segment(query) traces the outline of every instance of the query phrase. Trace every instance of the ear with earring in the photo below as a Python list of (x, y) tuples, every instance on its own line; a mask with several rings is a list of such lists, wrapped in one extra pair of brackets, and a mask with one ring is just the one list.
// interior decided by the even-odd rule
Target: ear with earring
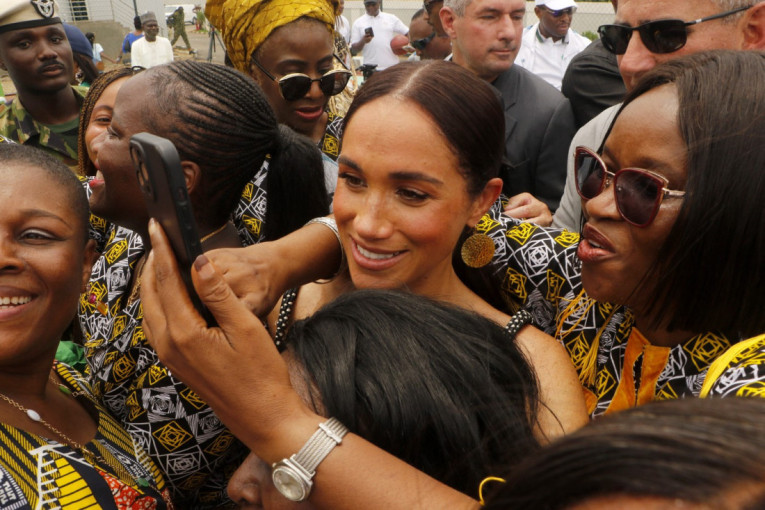
[(479, 268), (488, 264), (493, 258), (495, 251), (495, 245), (493, 240), (488, 235), (477, 231), (476, 227), (473, 227), (473, 232), (463, 243), (461, 249), (461, 256), (464, 263), (471, 268)]

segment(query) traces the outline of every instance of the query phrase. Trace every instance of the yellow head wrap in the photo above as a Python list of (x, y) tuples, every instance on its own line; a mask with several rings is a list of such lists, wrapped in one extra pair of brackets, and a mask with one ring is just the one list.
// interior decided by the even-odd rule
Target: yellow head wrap
[(252, 54), (274, 30), (302, 17), (309, 17), (324, 22), (331, 32), (334, 28), (337, 0), (206, 0), (205, 13), (211, 24), (220, 31), (230, 59), (237, 70), (249, 74), (249, 61)]

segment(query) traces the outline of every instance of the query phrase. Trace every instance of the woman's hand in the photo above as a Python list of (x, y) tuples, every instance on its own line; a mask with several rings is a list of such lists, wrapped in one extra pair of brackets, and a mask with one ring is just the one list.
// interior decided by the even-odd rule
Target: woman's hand
[(218, 274), (222, 276), (226, 283), (247, 309), (259, 317), (264, 317), (273, 309), (281, 296), (288, 288), (286, 283), (279, 283), (288, 279), (288, 275), (282, 275), (284, 264), (280, 264), (279, 254), (273, 242), (264, 242), (244, 248), (226, 248), (213, 250), (205, 254), (207, 258), (213, 265)]
[(213, 264), (203, 255), (195, 261), (192, 278), (199, 297), (216, 318), (219, 326), (210, 328), (192, 305), (182, 280), (173, 254), (159, 224), (152, 220), (149, 227), (152, 249), (145, 267), (141, 292), (144, 315), (143, 326), (145, 334), (163, 362), (174, 374), (202, 397), (234, 434), (249, 444), (266, 444), (286, 420), (312, 415), (291, 387), (286, 365), (262, 324), (237, 297)]
[(505, 215), (542, 226), (546, 227), (552, 225), (552, 215), (547, 205), (528, 193), (521, 193), (510, 198), (504, 210)]
[(319, 279), (331, 277), (337, 272), (341, 260), (340, 247), (334, 234), (329, 228), (320, 224), (310, 224), (276, 241), (259, 243), (245, 248), (234, 248), (213, 250), (205, 254), (245, 306), (258, 316), (263, 317), (271, 311), (285, 291)]
[[(209, 328), (192, 305), (178, 271), (178, 267), (161, 227), (153, 219), (149, 227), (152, 249), (144, 269), (141, 293), (144, 316), (143, 325), (145, 334), (167, 367), (207, 402), (226, 426), (259, 457), (269, 465), (297, 452), (325, 419), (310, 410), (300, 399), (291, 386), (286, 365), (261, 323), (235, 295), (231, 288), (204, 254), (198, 258), (192, 271), (194, 286), (201, 300), (215, 316), (220, 327)], [(348, 434), (323, 462), (316, 474), (311, 500), (315, 507), (342, 510), (365, 508), (371, 510), (445, 508), (476, 509), (477, 503), (468, 497), (442, 484), (353, 434)]]

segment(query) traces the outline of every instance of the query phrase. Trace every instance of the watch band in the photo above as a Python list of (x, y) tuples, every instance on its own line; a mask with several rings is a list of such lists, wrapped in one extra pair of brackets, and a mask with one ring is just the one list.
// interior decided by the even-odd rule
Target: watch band
[(320, 424), (318, 429), (314, 433), (297, 453), (290, 458), (308, 472), (312, 478), (315, 474), (316, 468), (335, 446), (339, 445), (342, 441), (343, 437), (347, 434), (348, 430), (340, 421), (335, 418), (330, 418), (329, 420)]

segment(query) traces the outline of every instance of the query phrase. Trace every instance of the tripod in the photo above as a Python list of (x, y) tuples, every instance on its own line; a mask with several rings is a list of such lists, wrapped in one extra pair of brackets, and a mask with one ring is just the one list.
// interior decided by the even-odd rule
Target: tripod
[(210, 25), (208, 54), (207, 62), (212, 62), (213, 54), (216, 50), (216, 39), (219, 46), (225, 50), (225, 47), (216, 29)]

